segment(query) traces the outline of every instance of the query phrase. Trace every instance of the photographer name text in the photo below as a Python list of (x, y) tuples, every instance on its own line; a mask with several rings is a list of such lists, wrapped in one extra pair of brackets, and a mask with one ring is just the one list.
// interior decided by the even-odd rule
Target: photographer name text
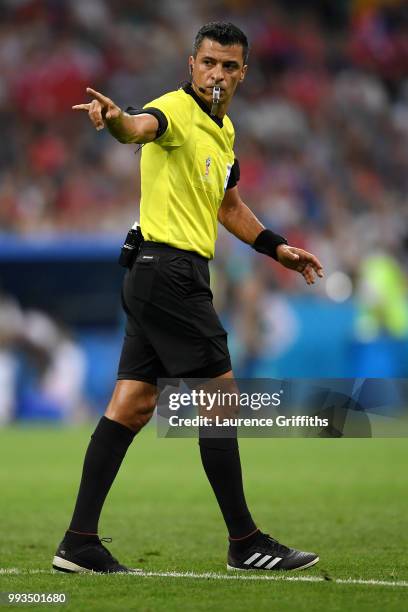
[(206, 416), (198, 416), (190, 418), (179, 417), (178, 415), (172, 415), (169, 419), (169, 425), (172, 427), (275, 427), (327, 427), (329, 423), (328, 419), (315, 416), (296, 415), (287, 417), (287, 416), (280, 415), (275, 418), (269, 417), (264, 418), (248, 417), (238, 417), (228, 418), (216, 416), (212, 417)]

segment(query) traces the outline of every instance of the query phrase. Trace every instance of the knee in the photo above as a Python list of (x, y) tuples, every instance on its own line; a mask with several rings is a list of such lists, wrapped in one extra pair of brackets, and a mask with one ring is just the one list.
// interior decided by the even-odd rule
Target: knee
[(133, 431), (137, 433), (139, 431), (149, 422), (152, 416), (154, 411), (155, 405), (150, 406), (146, 406), (140, 407), (134, 410), (132, 414), (128, 415), (127, 420), (127, 426)]
[(152, 416), (156, 405), (156, 397), (133, 398), (124, 396), (116, 397), (114, 396), (109, 404), (105, 414), (108, 417), (120, 423), (137, 433), (148, 423)]
[(131, 410), (128, 406), (122, 406), (118, 405), (112, 406), (110, 405), (106, 412), (106, 416), (124, 425), (136, 433), (140, 431), (150, 420), (154, 411), (155, 405), (132, 406)]

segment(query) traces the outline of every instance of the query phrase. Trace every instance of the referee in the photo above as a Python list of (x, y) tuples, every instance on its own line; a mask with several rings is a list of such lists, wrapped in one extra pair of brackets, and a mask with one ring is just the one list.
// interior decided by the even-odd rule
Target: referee
[[(238, 85), (244, 80), (247, 70), (248, 42), (244, 33), (232, 23), (205, 24), (197, 33), (189, 63), (191, 82), (148, 103), (143, 109), (123, 111), (109, 98), (90, 88), (91, 103), (74, 105), (74, 110), (85, 110), (97, 131), (106, 127), (120, 143), (142, 143), (140, 223), (144, 239), (137, 258), (124, 280), (122, 299), (127, 318), (126, 332), (119, 364), (118, 378), (110, 403), (92, 435), (85, 457), (81, 482), (71, 523), (53, 559), (53, 568), (67, 572), (92, 571), (106, 573), (131, 571), (116, 560), (98, 538), (98, 523), (103, 504), (133, 438), (151, 418), (158, 396), (157, 379), (163, 377), (215, 379), (233, 379), (226, 333), (214, 309), (209, 282), (208, 262), (213, 258), (218, 221), (230, 232), (259, 252), (272, 257), (285, 267), (301, 273), (309, 285), (323, 275), (321, 264), (315, 256), (301, 249), (289, 246), (284, 238), (265, 228), (241, 199), (238, 189), (239, 164), (234, 155), (234, 128), (226, 113)], [(257, 528), (245, 501), (237, 439), (200, 437), (200, 450), (203, 467), (217, 499), (229, 533), (228, 569), (286, 570), (307, 568), (318, 562), (318, 555), (287, 547)]]

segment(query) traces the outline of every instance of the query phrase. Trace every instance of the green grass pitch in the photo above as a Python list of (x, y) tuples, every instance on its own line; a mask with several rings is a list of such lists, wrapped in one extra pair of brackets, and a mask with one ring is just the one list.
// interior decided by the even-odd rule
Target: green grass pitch
[[(50, 564), (55, 549), (70, 517), (79, 480), (83, 456), (93, 425), (77, 428), (11, 427), (0, 430), (0, 505), (1, 527), (0, 552), (0, 592), (65, 592), (70, 602), (57, 608), (75, 611), (239, 610), (354, 611), (408, 611), (408, 582), (397, 585), (338, 583), (335, 579), (355, 579), (394, 582), (408, 581), (407, 477), (406, 464), (408, 441), (404, 439), (321, 440), (317, 439), (243, 439), (240, 443), (248, 503), (255, 518), (262, 529), (287, 544), (320, 553), (321, 562), (313, 569), (278, 575), (293, 578), (314, 577), (320, 581), (255, 580), (229, 579), (209, 577), (67, 575), (52, 572)], [(111, 550), (123, 563), (152, 572), (214, 572), (226, 576), (226, 531), (218, 509), (201, 467), (196, 440), (158, 439), (153, 425), (135, 439), (106, 503), (100, 525), (100, 536), (113, 536)], [(30, 605), (34, 609), (49, 610), (49, 605)], [(264, 576), (267, 572), (249, 572), (244, 575)], [(19, 574), (5, 573), (9, 568), (18, 568)]]

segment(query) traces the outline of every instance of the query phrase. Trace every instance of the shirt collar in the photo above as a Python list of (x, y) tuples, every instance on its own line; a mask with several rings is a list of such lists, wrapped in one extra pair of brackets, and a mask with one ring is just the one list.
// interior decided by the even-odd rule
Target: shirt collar
[(221, 128), (223, 127), (223, 119), (211, 115), (209, 109), (203, 100), (197, 95), (192, 86), (191, 83), (187, 83), (181, 87), (186, 93), (190, 95), (204, 112)]

